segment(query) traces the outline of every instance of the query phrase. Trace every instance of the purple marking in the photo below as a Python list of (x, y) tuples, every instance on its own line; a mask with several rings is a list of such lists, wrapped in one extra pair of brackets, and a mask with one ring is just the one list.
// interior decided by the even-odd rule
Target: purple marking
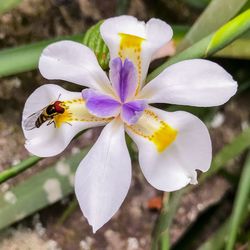
[(125, 103), (128, 98), (133, 98), (135, 94), (137, 86), (137, 75), (136, 70), (134, 65), (130, 60), (126, 59), (125, 60), (123, 64), (122, 61), (119, 57), (114, 59), (110, 62), (110, 78), (112, 85), (120, 99), (122, 103)]
[(122, 106), (121, 117), (123, 121), (130, 125), (135, 124), (138, 120), (147, 106), (147, 104), (145, 100), (137, 100), (129, 102), (126, 103)]
[(82, 91), (82, 96), (85, 101), (86, 99), (86, 106), (90, 113), (99, 117), (106, 118), (116, 116), (120, 113), (121, 104), (110, 96), (106, 95), (103, 94), (95, 90), (87, 89), (86, 89)]
[(114, 117), (121, 114), (121, 119), (126, 123), (131, 125), (136, 123), (147, 106), (146, 100), (127, 101), (134, 98), (137, 86), (137, 81), (136, 70), (133, 63), (126, 58), (123, 64), (121, 58), (114, 58), (110, 63), (110, 79), (113, 87), (117, 94), (120, 99), (120, 101), (115, 100), (113, 97), (99, 92), (96, 90), (88, 89), (82, 90), (82, 96), (86, 101), (86, 106), (90, 113), (99, 117), (107, 118), (110, 117)]

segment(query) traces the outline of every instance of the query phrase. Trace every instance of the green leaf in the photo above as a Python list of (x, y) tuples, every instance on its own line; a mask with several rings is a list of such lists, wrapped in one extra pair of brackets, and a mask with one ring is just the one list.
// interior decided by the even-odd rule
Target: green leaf
[(233, 211), (231, 217), (231, 221), (230, 226), (228, 229), (228, 240), (226, 246), (226, 250), (233, 250), (238, 231), (240, 227), (242, 222), (243, 222), (242, 217), (243, 214), (246, 213), (248, 200), (249, 200), (250, 190), (250, 154), (249, 152), (246, 162), (245, 162), (239, 183), (239, 185), (234, 203)]
[(211, 40), (207, 48), (207, 51), (209, 51), (220, 46), (220, 44), (224, 43), (229, 40), (231, 39), (232, 34), (238, 33), (243, 34), (245, 31), (244, 25), (246, 22), (247, 20), (247, 23), (250, 23), (250, 11), (247, 11), (237, 17), (237, 21), (235, 21), (235, 19), (229, 22), (228, 23), (228, 24), (223, 26), (213, 35)]
[[(249, 47), (250, 41), (250, 32), (247, 32), (247, 33), (243, 35), (239, 38), (221, 50), (217, 52), (212, 56), (216, 57), (230, 58), (243, 59), (250, 59), (250, 45)], [(189, 28), (188, 26), (173, 26), (174, 34), (174, 35), (173, 39), (178, 49), (178, 43), (179, 45), (187, 32), (188, 32)]]
[(54, 165), (36, 174), (4, 193), (0, 195), (0, 230), (32, 214), (37, 211), (54, 203), (73, 192), (73, 177), (76, 169), (83, 158), (87, 153), (89, 149), (85, 149), (81, 152), (71, 156), (66, 160), (61, 160)]
[(182, 50), (188, 47), (214, 31), (219, 28), (237, 14), (247, 1), (248, 0), (213, 0), (191, 28), (179, 46), (179, 50)]

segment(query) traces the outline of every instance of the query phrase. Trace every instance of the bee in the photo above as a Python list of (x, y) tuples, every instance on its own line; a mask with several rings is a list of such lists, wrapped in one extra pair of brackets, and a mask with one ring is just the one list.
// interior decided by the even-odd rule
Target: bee
[(24, 120), (23, 127), (24, 125), (24, 129), (28, 131), (33, 129), (38, 128), (43, 124), (48, 121), (47, 126), (53, 123), (54, 123), (55, 126), (54, 118), (58, 115), (62, 114), (66, 111), (65, 110), (62, 106), (62, 102), (57, 100), (55, 102), (32, 114)]

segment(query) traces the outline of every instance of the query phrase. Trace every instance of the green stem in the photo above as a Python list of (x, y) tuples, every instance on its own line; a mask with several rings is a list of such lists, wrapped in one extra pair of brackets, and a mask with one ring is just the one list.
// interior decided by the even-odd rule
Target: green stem
[(180, 53), (173, 57), (169, 60), (156, 69), (150, 74), (149, 74), (147, 78), (147, 83), (161, 73), (164, 69), (173, 64), (183, 60), (198, 58), (204, 58), (212, 55), (228, 45), (243, 34), (250, 29), (250, 10), (247, 10), (230, 21), (223, 26), (215, 32), (209, 35), (192, 46)]
[(5, 170), (0, 173), (0, 184), (11, 178), (12, 178), (29, 168), (34, 165), (42, 159), (42, 158), (36, 156), (32, 156), (22, 161), (18, 164), (10, 168)]

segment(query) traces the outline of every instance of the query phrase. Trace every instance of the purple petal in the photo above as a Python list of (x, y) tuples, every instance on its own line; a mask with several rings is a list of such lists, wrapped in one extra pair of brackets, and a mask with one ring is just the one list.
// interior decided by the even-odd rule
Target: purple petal
[(131, 124), (135, 124), (138, 120), (147, 106), (147, 104), (145, 100), (135, 100), (137, 101), (132, 101), (127, 103), (122, 106), (122, 109), (121, 116), (124, 122), (131, 125)]
[(87, 89), (86, 89), (82, 91), (82, 96), (86, 101), (86, 106), (89, 112), (94, 115), (105, 118), (115, 116), (119, 114), (120, 110), (121, 104), (110, 96), (106, 95), (103, 94), (95, 90)]
[(126, 59), (125, 60), (123, 64), (122, 65), (122, 61), (119, 57), (114, 59), (113, 59), (110, 64), (110, 78), (113, 88), (115, 89), (117, 94), (120, 98), (121, 102), (125, 102), (129, 97), (133, 97), (135, 94), (136, 89), (137, 85), (137, 77), (136, 70), (134, 65), (130, 60)]

